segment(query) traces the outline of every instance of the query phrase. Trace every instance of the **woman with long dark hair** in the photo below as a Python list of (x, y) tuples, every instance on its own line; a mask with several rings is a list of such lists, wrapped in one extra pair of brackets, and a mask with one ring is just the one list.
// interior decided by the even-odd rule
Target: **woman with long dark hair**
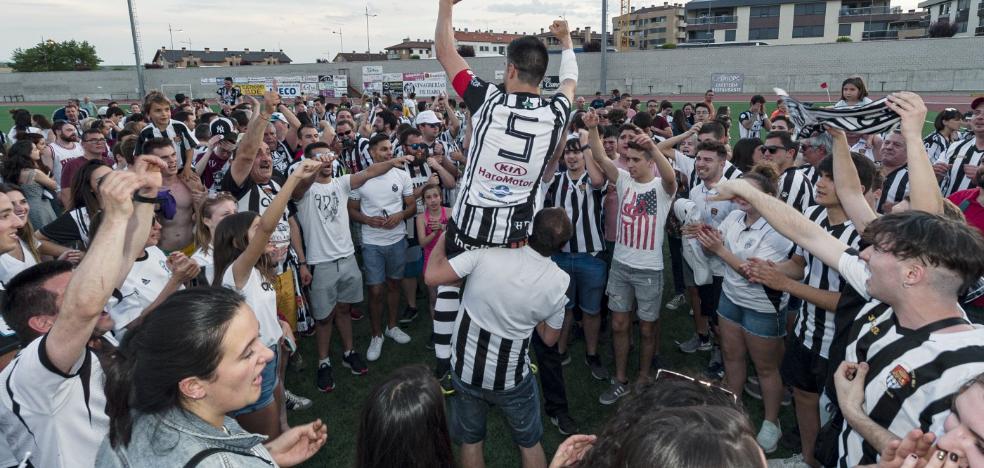
[(99, 181), (113, 170), (101, 160), (91, 160), (82, 165), (73, 178), (70, 188), (72, 197), (66, 211), (52, 222), (39, 228), (40, 238), (68, 247), (81, 249), (88, 245), (90, 238), (90, 226), (94, 217), (100, 212), (101, 206), (98, 194)]
[(393, 372), (388, 379), (375, 387), (368, 397), (362, 411), (356, 442), (356, 468), (386, 468), (396, 466), (407, 468), (453, 468), (455, 464), (445, 411), (444, 397), (440, 385), (429, 370), (419, 364), (400, 368)]
[(41, 160), (40, 148), (29, 138), (25, 138), (12, 145), (0, 168), (0, 174), (5, 182), (19, 185), (31, 208), (31, 224), (38, 226), (44, 226), (55, 220), (56, 215), (50, 203), (44, 199), (44, 190), (58, 191), (58, 184), (48, 176)]
[(10, 111), (14, 124), (8, 134), (8, 141), (12, 144), (18, 141), (18, 134), (36, 133), (40, 134), (43, 132), (38, 128), (33, 126), (32, 117), (31, 113), (25, 109), (15, 109)]
[(256, 401), (260, 396), (263, 379), (262, 370), (273, 357), (260, 340), (259, 324), (243, 296), (225, 288), (197, 288), (178, 292), (167, 299), (128, 333), (106, 367), (106, 412), (110, 419), (109, 437), (99, 449), (95, 466), (116, 467), (234, 466), (246, 468), (296, 465), (306, 460), (319, 450), (326, 440), (326, 428), (320, 420), (295, 428), (272, 440), (248, 432), (226, 413)]
[(744, 138), (736, 142), (732, 151), (732, 164), (744, 173), (750, 171), (757, 161), (762, 158), (762, 150), (763, 142), (758, 138)]
[(284, 334), (284, 328), (278, 319), (275, 286), (275, 266), (282, 261), (287, 252), (288, 245), (271, 244), (270, 240), (286, 208), (291, 195), (300, 180), (313, 176), (321, 167), (321, 161), (305, 159), (291, 175), (261, 216), (251, 211), (238, 213), (227, 217), (218, 224), (213, 237), (214, 255), (214, 274), (213, 285), (226, 287), (241, 292), (260, 323), (260, 341), (274, 353), (263, 371), (264, 382), (261, 395), (258, 400), (237, 410), (233, 413), (248, 430), (275, 437), (281, 433), (281, 415), (282, 388), (277, 381), (279, 343)]

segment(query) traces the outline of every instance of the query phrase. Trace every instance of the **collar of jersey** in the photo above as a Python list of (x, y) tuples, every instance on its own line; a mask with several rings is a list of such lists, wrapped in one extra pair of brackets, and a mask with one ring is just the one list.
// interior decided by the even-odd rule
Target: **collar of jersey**
[(517, 93), (512, 93), (508, 95), (506, 104), (508, 107), (519, 108), (523, 108), (520, 100), (523, 99), (531, 103), (533, 108), (540, 107), (541, 105), (541, 97), (535, 94), (522, 92)]

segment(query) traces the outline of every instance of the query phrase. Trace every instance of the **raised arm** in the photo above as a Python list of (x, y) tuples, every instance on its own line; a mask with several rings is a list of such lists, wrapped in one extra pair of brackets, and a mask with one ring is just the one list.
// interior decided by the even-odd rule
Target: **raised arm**
[(840, 257), (849, 247), (838, 239), (831, 236), (818, 225), (812, 222), (801, 213), (778, 198), (767, 195), (743, 180), (739, 179), (718, 182), (717, 189), (720, 195), (710, 198), (716, 200), (725, 200), (737, 197), (742, 198), (755, 207), (774, 229), (791, 241), (814, 255), (827, 265), (836, 269)]
[[(153, 177), (145, 177), (129, 171), (114, 171), (104, 178), (99, 188), (104, 207), (100, 227), (90, 244), (88, 253), (75, 271), (62, 297), (62, 302), (45, 344), (45, 352), (54, 367), (67, 375), (83, 353), (106, 303), (119, 282), (120, 272), (129, 272), (134, 261), (125, 253), (129, 220), (134, 214), (133, 194), (143, 187), (156, 193), (160, 185), (160, 173)], [(144, 232), (143, 243), (147, 239)]]
[(303, 160), (298, 168), (290, 175), (282, 188), (277, 194), (261, 216), (256, 230), (244, 252), (236, 258), (231, 266), (236, 287), (241, 290), (248, 279), (252, 269), (265, 252), (267, 244), (272, 234), (275, 230), (299, 181), (312, 175), (320, 168), (322, 162), (311, 160)]
[(833, 141), (833, 177), (837, 195), (845, 212), (851, 220), (859, 233), (863, 233), (868, 224), (878, 217), (865, 198), (862, 185), (855, 165), (851, 157), (850, 148), (847, 141), (846, 136), (842, 130), (827, 127), (827, 131), (831, 134)]
[(286, 118), (288, 122), (289, 128), (285, 137), (286, 142), (291, 151), (297, 147), (298, 138), (297, 131), (301, 126), (301, 122), (300, 121), (290, 107), (282, 103), (281, 103), (276, 106), (277, 111), (281, 112)]
[(595, 112), (592, 110), (584, 114), (583, 120), (588, 130), (588, 137), (592, 160), (596, 163), (607, 180), (613, 183), (617, 181), (618, 175), (618, 171), (615, 165), (608, 157), (604, 150), (603, 143), (598, 131), (598, 126), (599, 118)]
[(678, 135), (666, 139), (658, 143), (657, 144), (657, 148), (665, 155), (674, 154), (673, 150), (679, 143), (688, 139), (697, 134), (702, 126), (702, 122), (697, 122), (686, 131)]
[(262, 110), (255, 110), (257, 116), (250, 121), (242, 141), (231, 163), (229, 171), (236, 185), (242, 185), (248, 177), (260, 147), (263, 143), (263, 134), (274, 110), (280, 103), (280, 97), (275, 90), (275, 85), (274, 90), (266, 92), (264, 96), (264, 102)]
[(439, 0), (439, 9), (437, 23), (435, 31), (435, 49), (436, 57), (446, 73), (448, 78), (453, 80), (461, 71), (469, 68), (467, 62), (461, 57), (456, 48), (455, 43), (452, 20), (452, 11), (456, 0)]
[[(374, 163), (364, 170), (352, 175), (350, 179), (350, 185), (352, 190), (358, 189), (369, 180), (387, 173), (390, 169), (403, 167), (407, 163), (413, 160), (413, 156), (402, 156), (400, 157), (394, 156), (391, 160), (383, 163)], [(361, 216), (361, 209), (359, 213)]]
[(562, 49), (561, 56), (561, 62), (559, 70), (560, 84), (558, 92), (562, 94), (573, 104), (578, 78), (578, 69), (576, 57), (573, 50), (573, 42), (571, 38), (568, 24), (566, 20), (554, 20), (549, 29), (559, 41)]
[(673, 168), (669, 161), (659, 149), (655, 143), (648, 135), (642, 134), (635, 136), (633, 140), (635, 143), (642, 147), (649, 153), (659, 172), (662, 187), (666, 193), (675, 194), (677, 189), (675, 173)]
[(927, 212), (933, 214), (943, 214), (943, 198), (934, 172), (921, 138), (921, 133), (927, 112), (924, 102), (919, 95), (909, 92), (890, 93), (887, 102), (888, 107), (901, 116), (901, 133), (906, 143), (910, 194), (911, 209)]

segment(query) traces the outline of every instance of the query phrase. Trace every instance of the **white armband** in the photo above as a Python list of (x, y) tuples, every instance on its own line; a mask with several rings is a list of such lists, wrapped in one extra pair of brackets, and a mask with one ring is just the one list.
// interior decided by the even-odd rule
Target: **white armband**
[(575, 55), (573, 49), (564, 49), (561, 54), (561, 61), (559, 71), (559, 77), (561, 84), (566, 80), (572, 80), (577, 82), (578, 78), (578, 67)]

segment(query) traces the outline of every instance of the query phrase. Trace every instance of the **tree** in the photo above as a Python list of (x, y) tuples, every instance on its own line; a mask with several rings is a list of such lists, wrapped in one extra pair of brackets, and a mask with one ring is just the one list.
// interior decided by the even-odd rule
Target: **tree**
[(461, 57), (475, 57), (475, 50), (473, 46), (467, 45), (463, 45), (458, 47), (458, 52)]
[(944, 38), (953, 37), (958, 31), (958, 27), (956, 24), (952, 23), (945, 19), (942, 19), (931, 24), (928, 28), (928, 36), (932, 38)]
[(13, 51), (12, 60), (10, 65), (13, 70), (19, 72), (63, 71), (92, 70), (97, 69), (99, 64), (102, 60), (97, 56), (95, 48), (86, 41), (78, 42), (74, 40), (62, 42), (57, 42), (50, 39), (26, 50), (18, 48)]
[(601, 41), (592, 41), (583, 45), (582, 52), (601, 52)]

